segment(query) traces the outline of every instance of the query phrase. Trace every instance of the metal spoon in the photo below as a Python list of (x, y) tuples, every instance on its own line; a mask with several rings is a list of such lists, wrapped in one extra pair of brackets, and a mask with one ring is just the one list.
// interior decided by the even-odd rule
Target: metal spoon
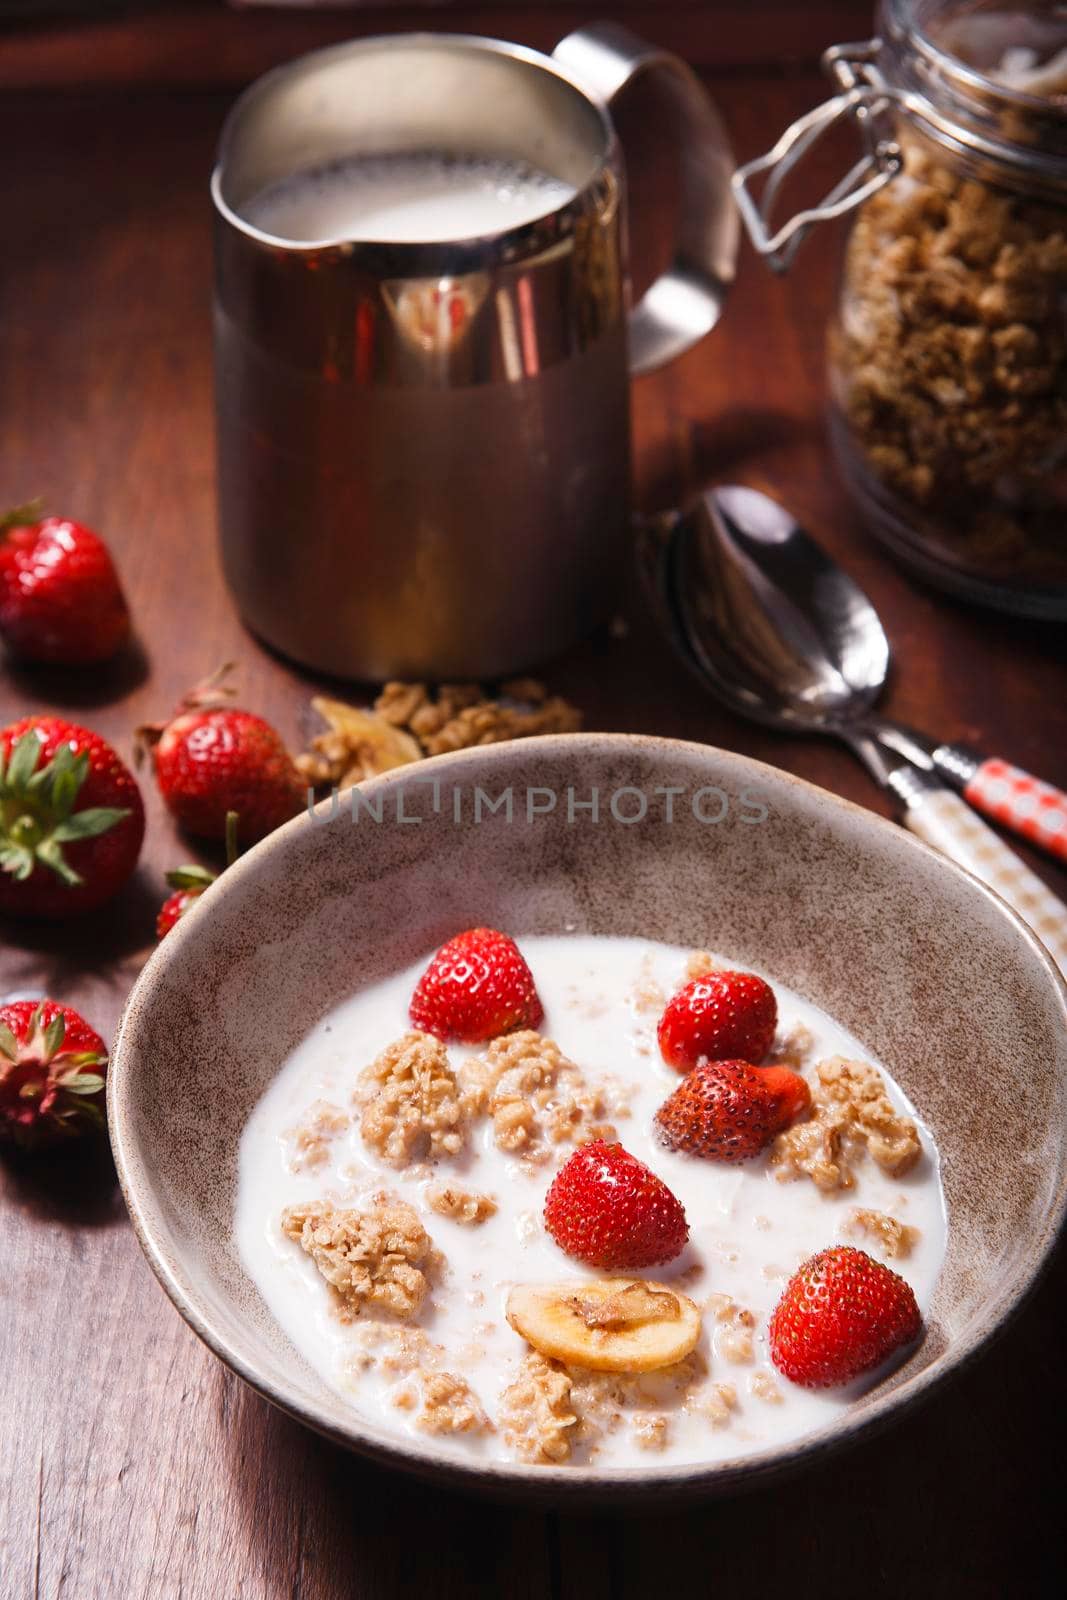
[(739, 714), (785, 731), (825, 733), (843, 739), (895, 800), (907, 827), (984, 879), (1017, 909), (1067, 968), (1067, 909), (999, 838), (938, 777), (942, 772), (963, 787), (966, 754), (878, 718), (872, 709), (889, 673), (890, 648), (876, 611), (861, 589), (774, 500), (749, 488), (727, 487), (706, 492), (682, 512), (659, 522), (645, 537), (646, 574), (656, 590), (660, 616), (681, 656), (722, 701)]

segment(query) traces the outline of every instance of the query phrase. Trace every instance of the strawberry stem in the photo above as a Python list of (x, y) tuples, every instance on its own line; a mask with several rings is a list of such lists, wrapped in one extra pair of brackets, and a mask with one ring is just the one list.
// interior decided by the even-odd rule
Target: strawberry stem
[(35, 523), (40, 520), (43, 509), (43, 500), (38, 497), (26, 503), (15, 507), (9, 510), (0, 517), (0, 534), (6, 533), (9, 529)]

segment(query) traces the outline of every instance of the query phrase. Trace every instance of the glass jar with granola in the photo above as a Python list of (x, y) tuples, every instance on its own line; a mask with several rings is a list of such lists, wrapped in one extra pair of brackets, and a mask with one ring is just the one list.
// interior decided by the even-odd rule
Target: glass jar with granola
[[(738, 172), (737, 193), (759, 249), (782, 267), (812, 222), (859, 207), (846, 249), (839, 309), (828, 334), (832, 432), (839, 462), (872, 530), (927, 579), (975, 599), (1026, 614), (1067, 618), (1067, 6), (1053, 3), (1011, 4), (1009, 0), (881, 0), (878, 39), (828, 52), (827, 63), (842, 92), (789, 131), (774, 152)], [(857, 120), (865, 145), (864, 157), (821, 205), (801, 214), (772, 235), (767, 219), (781, 176), (825, 127), (844, 116)], [(751, 179), (773, 172), (761, 204), (753, 201)]]

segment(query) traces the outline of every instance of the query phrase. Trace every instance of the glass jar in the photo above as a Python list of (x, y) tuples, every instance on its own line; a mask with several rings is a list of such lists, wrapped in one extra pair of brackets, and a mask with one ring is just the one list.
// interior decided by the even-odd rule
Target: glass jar
[[(871, 528), (901, 559), (935, 584), (1002, 609), (1036, 616), (1067, 617), (1067, 8), (1062, 4), (1011, 5), (1010, 0), (881, 0), (878, 39), (829, 51), (824, 61), (842, 92), (790, 129), (772, 152), (738, 171), (734, 188), (757, 249), (781, 269), (814, 222), (858, 208), (846, 249), (839, 306), (828, 339), (832, 437), (842, 471)], [(823, 130), (842, 117), (856, 120), (864, 142), (863, 158), (820, 205), (801, 213), (772, 235), (768, 221), (782, 178)], [(758, 202), (750, 184), (762, 171), (771, 174)]]

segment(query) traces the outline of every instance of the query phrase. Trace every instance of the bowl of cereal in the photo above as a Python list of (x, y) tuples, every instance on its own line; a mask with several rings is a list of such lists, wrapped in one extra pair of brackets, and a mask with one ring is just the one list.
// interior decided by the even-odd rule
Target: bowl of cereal
[(124, 1194), (147, 1258), (181, 1314), (217, 1355), (261, 1394), (317, 1431), (379, 1461), (489, 1494), (618, 1501), (710, 1495), (811, 1460), (914, 1406), (1004, 1323), (1034, 1281), (1063, 1221), (1067, 1175), (1067, 996), (1049, 956), (1009, 908), (976, 880), (887, 822), (801, 781), (733, 753), (658, 738), (595, 734), (542, 737), (446, 755), (378, 777), (279, 830), (237, 862), (160, 945), (132, 991), (109, 1074), (109, 1122)]

